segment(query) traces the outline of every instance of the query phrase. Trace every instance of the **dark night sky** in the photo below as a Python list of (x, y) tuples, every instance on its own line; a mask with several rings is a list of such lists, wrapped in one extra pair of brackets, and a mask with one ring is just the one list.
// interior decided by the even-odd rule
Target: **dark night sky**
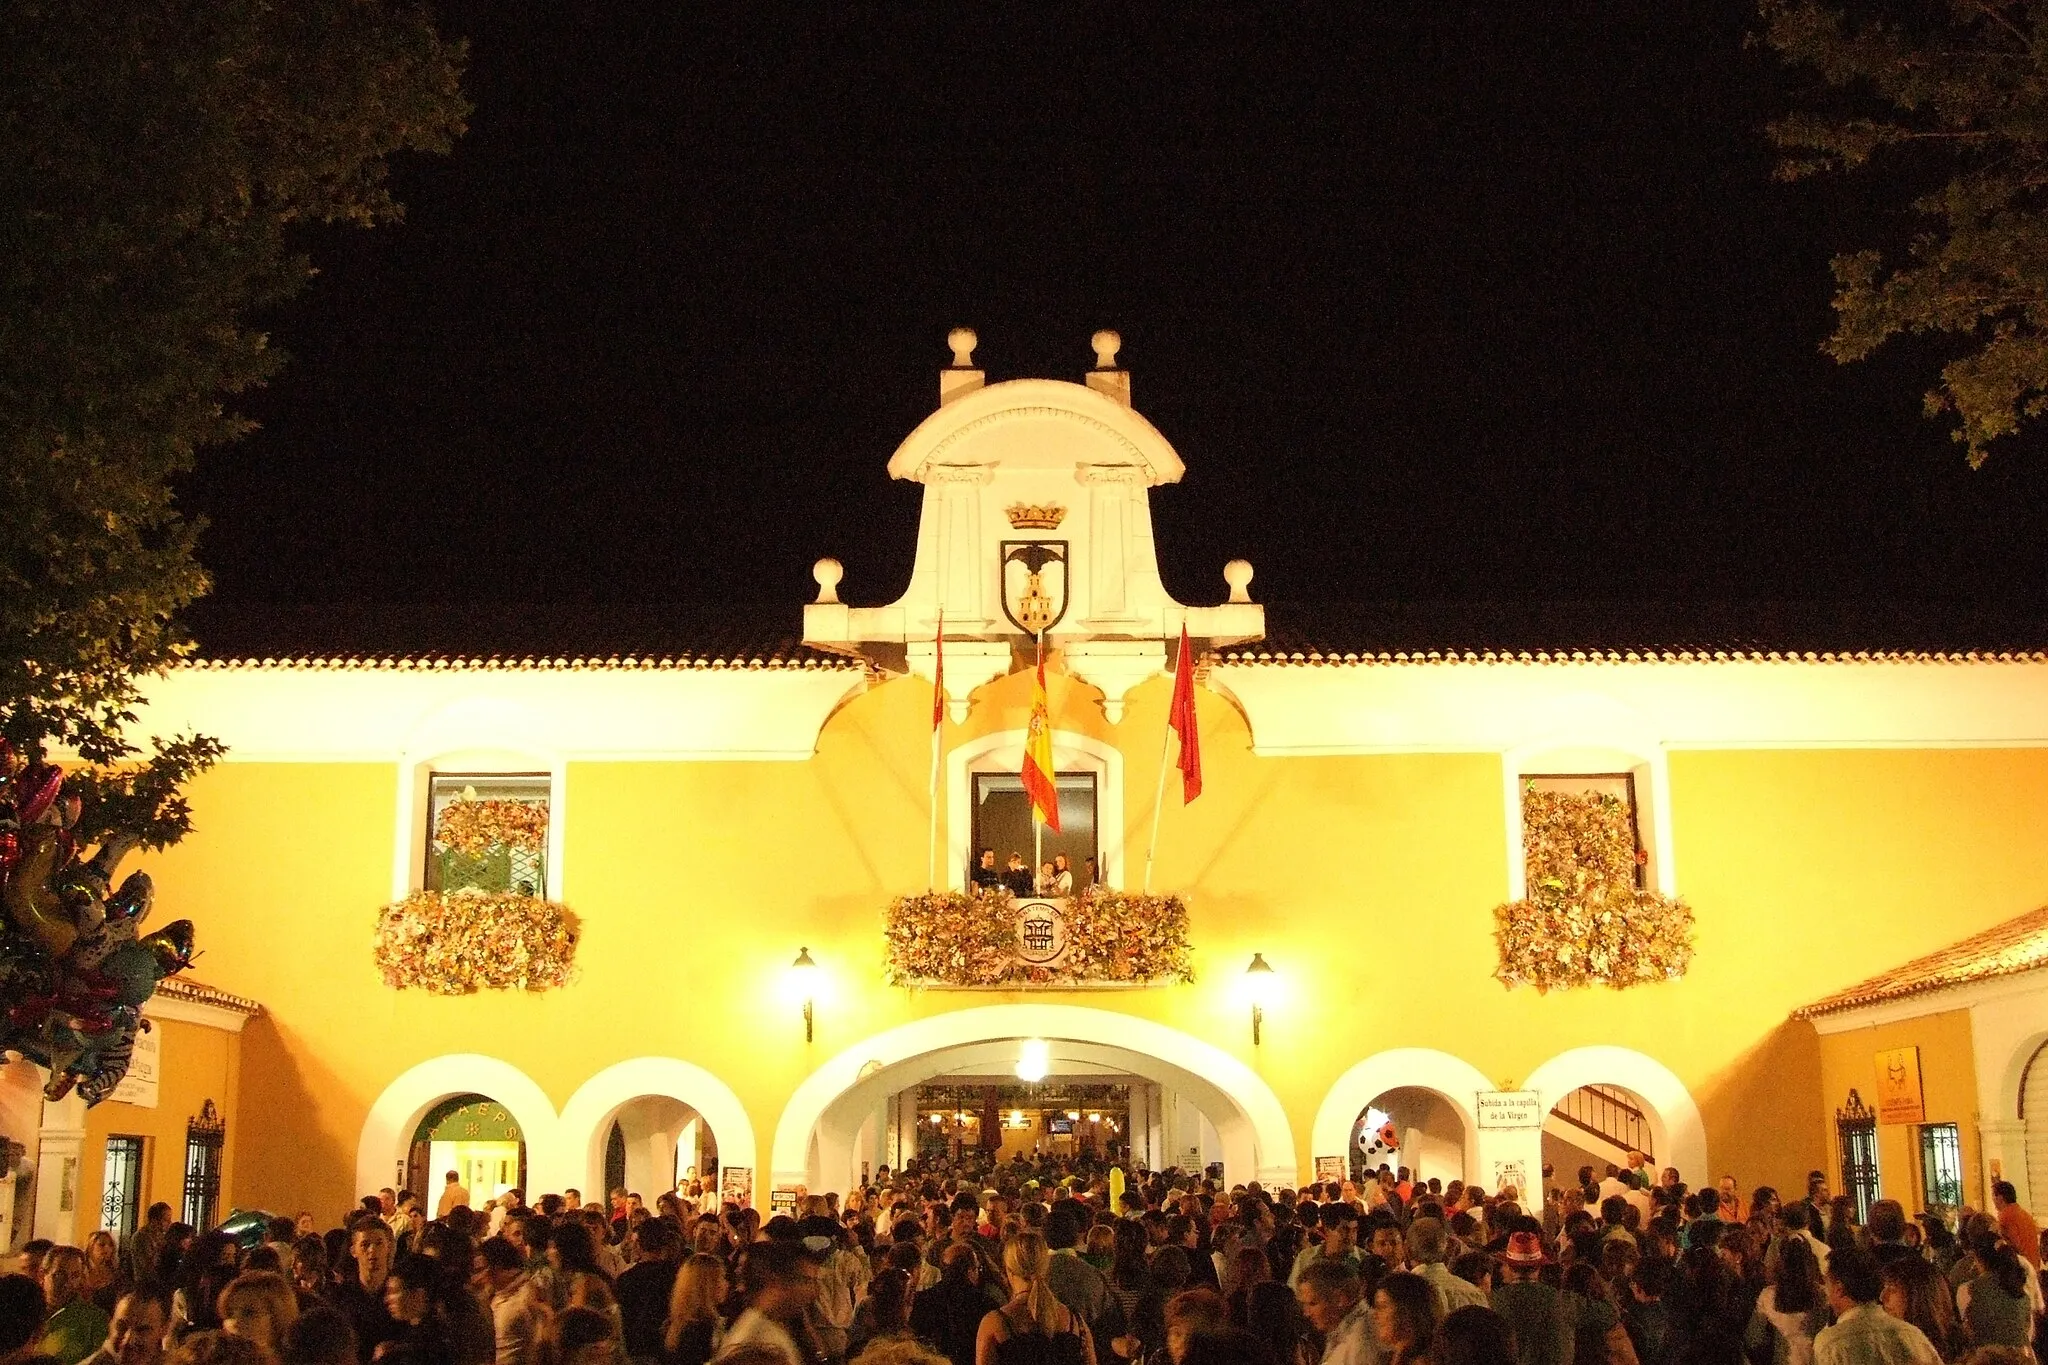
[(1896, 237), (1906, 224), (1867, 183), (1773, 184), (1760, 126), (1791, 89), (1768, 55), (1744, 48), (1748, 5), (1381, 4), (1324, 23), (1293, 7), (969, 6), (794, 7), (466, 0), (438, 6), (444, 29), (471, 39), (472, 129), (451, 157), (402, 163), (403, 225), (312, 239), (321, 277), (273, 323), (293, 365), (249, 405), (261, 431), (204, 457), (186, 502), (214, 522), (204, 549), (226, 604), (401, 601), (775, 603), (793, 627), (818, 554), (842, 558), (852, 601), (892, 599), (908, 572), (919, 489), (886, 480), (885, 459), (932, 404), (948, 326), (976, 326), (989, 377), (1081, 376), (1094, 327), (1119, 328), (1138, 406), (1177, 445), (1189, 474), (1153, 498), (1167, 585), (1184, 600), (1219, 601), (1223, 560), (1250, 557), (1261, 599), (1937, 599), (2034, 603), (2048, 584), (2042, 439), (2007, 443), (1979, 473), (1918, 409), (1937, 353), (1903, 346), (1848, 369), (1824, 359), (1830, 252)]

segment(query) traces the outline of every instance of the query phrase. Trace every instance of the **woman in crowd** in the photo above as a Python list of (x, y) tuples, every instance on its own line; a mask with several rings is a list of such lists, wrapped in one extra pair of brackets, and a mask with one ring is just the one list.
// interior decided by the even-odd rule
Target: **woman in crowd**
[(680, 1267), (673, 1287), (664, 1332), (664, 1365), (705, 1365), (722, 1345), (724, 1321), (720, 1311), (727, 1298), (729, 1282), (724, 1261), (714, 1255), (694, 1254)]
[(1634, 1351), (1621, 1321), (1620, 1309), (1605, 1278), (1589, 1259), (1572, 1264), (1563, 1275), (1562, 1287), (1571, 1315), (1575, 1342), (1573, 1358), (1576, 1365), (1634, 1365)]
[(1749, 1360), (1761, 1365), (1812, 1365), (1815, 1337), (1830, 1321), (1818, 1260), (1805, 1237), (1794, 1235), (1781, 1242), (1775, 1263), (1775, 1277), (1759, 1294), (1745, 1338)]
[(599, 1310), (583, 1307), (570, 1307), (555, 1317), (549, 1325), (545, 1347), (546, 1359), (553, 1365), (616, 1365), (621, 1358), (618, 1333), (612, 1320)]
[(2034, 1329), (2034, 1315), (2026, 1288), (2032, 1270), (2010, 1245), (1999, 1241), (1994, 1234), (1980, 1233), (1972, 1245), (1971, 1260), (1977, 1272), (1956, 1291), (1957, 1311), (1966, 1338), (1972, 1346), (2030, 1347)]
[[(984, 1317), (976, 1338), (975, 1365), (1002, 1365), (1006, 1358), (1031, 1359), (1046, 1365), (1096, 1365), (1097, 1355), (1086, 1325), (1060, 1303), (1047, 1283), (1050, 1255), (1042, 1234), (1024, 1231), (1011, 1238), (1003, 1248), (1003, 1268), (1010, 1294), (1008, 1301)], [(1044, 1341), (1030, 1343), (1029, 1352), (1007, 1350), (1020, 1337), (1044, 1337)]]
[(189, 1332), (218, 1330), (223, 1326), (216, 1307), (221, 1293), (238, 1274), (240, 1248), (232, 1238), (216, 1230), (195, 1237), (180, 1260), (178, 1286), (173, 1296), (171, 1319), (173, 1336), (180, 1339)]
[(227, 1332), (254, 1341), (272, 1357), (281, 1357), (285, 1336), (300, 1312), (298, 1300), (291, 1286), (282, 1276), (273, 1272), (255, 1271), (240, 1274), (220, 1293), (216, 1311)]
[(909, 1275), (902, 1269), (886, 1268), (869, 1280), (866, 1294), (856, 1309), (848, 1333), (848, 1359), (858, 1356), (868, 1344), (878, 1338), (908, 1333), (913, 1289)]
[(1919, 1328), (1945, 1360), (1954, 1359), (1964, 1345), (1958, 1326), (1951, 1291), (1938, 1270), (1928, 1261), (1914, 1255), (1886, 1262), (1883, 1271), (1884, 1286), (1881, 1299), (1884, 1309), (1894, 1317)]
[(1311, 1360), (1313, 1354), (1305, 1337), (1300, 1312), (1293, 1294), (1283, 1285), (1269, 1281), (1251, 1286), (1241, 1327), (1271, 1354), (1274, 1365), (1303, 1365)]
[(1419, 1275), (1402, 1271), (1389, 1274), (1381, 1279), (1373, 1297), (1373, 1331), (1389, 1365), (1415, 1365), (1428, 1359), (1436, 1324), (1436, 1295), (1429, 1283)]

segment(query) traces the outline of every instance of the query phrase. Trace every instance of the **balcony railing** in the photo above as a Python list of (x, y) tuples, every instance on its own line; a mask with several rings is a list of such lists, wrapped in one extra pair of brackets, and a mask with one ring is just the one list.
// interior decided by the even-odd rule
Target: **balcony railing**
[(1572, 1091), (1551, 1111), (1554, 1117), (1615, 1147), (1640, 1152), (1647, 1158), (1654, 1160), (1649, 1119), (1624, 1092), (1597, 1085), (1587, 1085)]

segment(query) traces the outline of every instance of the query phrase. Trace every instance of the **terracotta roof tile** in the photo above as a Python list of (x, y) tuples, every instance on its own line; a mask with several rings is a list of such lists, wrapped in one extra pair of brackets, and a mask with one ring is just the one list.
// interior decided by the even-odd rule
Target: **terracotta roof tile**
[(1972, 983), (2048, 967), (2048, 906), (2022, 915), (1793, 1012), (1794, 1019), (1808, 1019)]
[(252, 1016), (262, 1012), (262, 1007), (256, 1002), (180, 975), (165, 978), (158, 983), (156, 993), (165, 997), (224, 1008)]

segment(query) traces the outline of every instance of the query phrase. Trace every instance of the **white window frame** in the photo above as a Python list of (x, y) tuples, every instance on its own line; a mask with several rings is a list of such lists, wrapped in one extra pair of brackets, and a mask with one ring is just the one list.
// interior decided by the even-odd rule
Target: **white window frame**
[(549, 900), (562, 901), (567, 883), (567, 865), (564, 857), (567, 804), (565, 765), (557, 755), (514, 749), (462, 749), (408, 757), (398, 764), (397, 819), (393, 871), (393, 899), (398, 899), (423, 888), (431, 833), (428, 827), (430, 780), (437, 775), (547, 777), (549, 822), (546, 855), (546, 895)]
[(1661, 745), (1641, 742), (1617, 744), (1610, 736), (1591, 739), (1559, 737), (1520, 747), (1503, 755), (1504, 802), (1508, 901), (1520, 900), (1527, 895), (1522, 797), (1525, 778), (1628, 773), (1633, 776), (1638, 838), (1649, 859), (1645, 880), (1647, 889), (1675, 897), (1677, 884), (1670, 814), (1671, 805), (1668, 755)]
[[(945, 887), (964, 891), (972, 840), (972, 774), (983, 772), (1019, 772), (1022, 766), (1026, 730), (1016, 729), (993, 733), (960, 743), (948, 751), (945, 761), (947, 810)], [(1092, 772), (1096, 779), (1096, 819), (1100, 884), (1113, 889), (1124, 886), (1125, 839), (1124, 758), (1115, 745), (1074, 732), (1055, 730), (1051, 736), (1055, 771)]]

